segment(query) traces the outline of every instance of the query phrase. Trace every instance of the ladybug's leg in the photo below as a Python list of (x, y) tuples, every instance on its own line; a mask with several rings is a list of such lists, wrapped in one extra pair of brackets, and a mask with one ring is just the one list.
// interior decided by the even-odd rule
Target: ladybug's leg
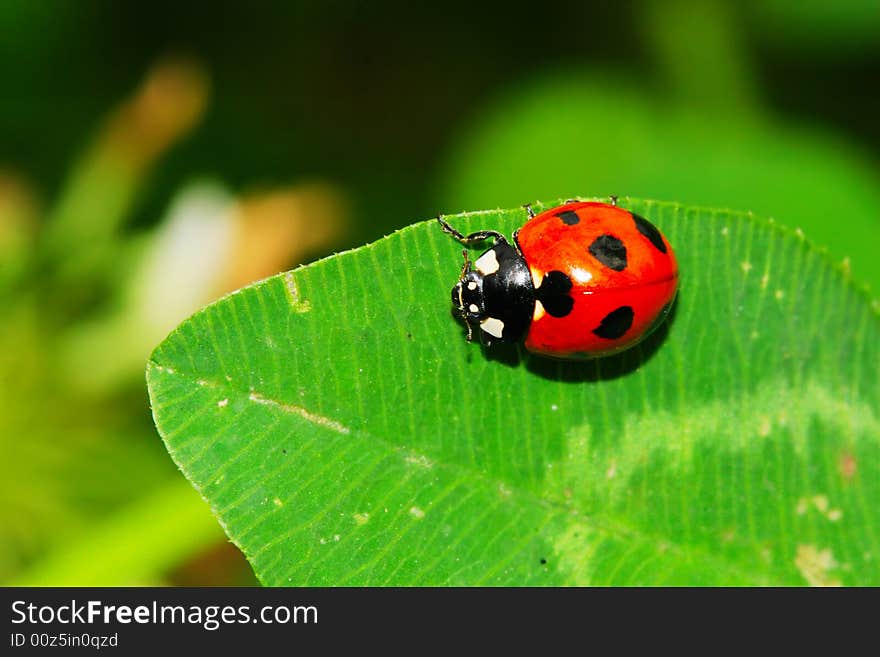
[(463, 258), (463, 267), (460, 275), (460, 279), (463, 279), (470, 268), (470, 263), (467, 250), (463, 248), (462, 252)]
[(618, 196), (616, 195), (610, 195), (609, 198), (610, 198), (610, 202), (612, 206), (617, 207), (618, 203)]
[(580, 202), (580, 199), (566, 199), (564, 203), (567, 205), (568, 204)]
[(533, 218), (537, 215), (536, 214), (532, 208), (530, 203), (527, 203), (521, 206), (527, 211), (527, 212), (529, 219)]
[(492, 230), (477, 231), (468, 235), (464, 235), (449, 224), (440, 216), (436, 217), (443, 231), (451, 235), (464, 244), (468, 245), (477, 242), (483, 241), (490, 238), (494, 238), (497, 243), (506, 243), (506, 238), (499, 232)]
[(522, 254), (522, 250), (519, 243), (518, 239), (518, 235), (520, 231), (520, 227), (514, 231), (512, 236), (515, 247), (519, 253), (521, 256)]
[(473, 341), (473, 331), (472, 327), (469, 322), (465, 321), (465, 324), (467, 328), (467, 332), (466, 341), (469, 343)]

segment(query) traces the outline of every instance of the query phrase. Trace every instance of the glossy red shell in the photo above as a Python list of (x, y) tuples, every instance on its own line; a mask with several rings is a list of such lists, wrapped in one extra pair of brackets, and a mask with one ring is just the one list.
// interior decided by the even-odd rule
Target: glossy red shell
[[(517, 243), (528, 265), (536, 288), (540, 288), (545, 275), (551, 271), (562, 271), (572, 282), (570, 294), (574, 301), (571, 311), (563, 317), (554, 317), (538, 302), (524, 345), (531, 352), (559, 358), (592, 358), (614, 354), (635, 345), (661, 323), (676, 294), (678, 279), (678, 267), (671, 245), (654, 226), (623, 208), (597, 202), (575, 202), (547, 210), (529, 220), (518, 232)], [(605, 264), (591, 252), (591, 245), (601, 238), (607, 242), (613, 238), (625, 246), (625, 266), (619, 271)], [(619, 337), (601, 337), (603, 321), (616, 311), (632, 321)]]

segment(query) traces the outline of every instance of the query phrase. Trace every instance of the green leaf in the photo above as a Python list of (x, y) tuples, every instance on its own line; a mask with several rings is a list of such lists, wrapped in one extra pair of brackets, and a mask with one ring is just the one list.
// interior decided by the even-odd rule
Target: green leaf
[[(267, 585), (880, 584), (880, 465), (878, 314), (863, 294), (801, 237), (749, 215), (625, 199), (620, 202), (660, 225), (678, 252), (682, 278), (679, 300), (670, 322), (641, 346), (614, 358), (584, 363), (549, 361), (515, 350), (488, 353), (466, 340), (450, 311), (449, 291), (460, 270), (461, 247), (431, 222), (416, 224), (365, 247), (265, 280), (222, 299), (185, 322), (154, 351), (147, 369), (155, 421), (173, 458), (209, 503), (231, 538)], [(486, 226), (510, 232), (524, 221), (523, 210), (481, 212), (448, 218), (464, 232)]]

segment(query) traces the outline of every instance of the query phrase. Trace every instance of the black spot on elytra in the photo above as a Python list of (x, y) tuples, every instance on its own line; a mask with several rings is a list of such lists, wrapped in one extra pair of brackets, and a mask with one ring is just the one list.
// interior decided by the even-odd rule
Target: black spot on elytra
[(624, 270), (627, 265), (627, 258), (626, 247), (620, 239), (611, 235), (605, 234), (595, 239), (589, 248), (589, 252), (600, 262), (607, 267), (619, 272)]
[(537, 291), (537, 296), (546, 310), (551, 316), (559, 318), (564, 317), (570, 313), (575, 302), (569, 293), (572, 287), (572, 283), (569, 277), (563, 272), (554, 270), (545, 274), (541, 284)]
[(665, 254), (667, 250), (660, 232), (654, 225), (644, 218), (634, 213), (631, 213), (637, 230), (643, 235), (660, 251)]
[(569, 225), (575, 225), (579, 223), (580, 219), (576, 212), (569, 210), (555, 214), (562, 220), (564, 224)]
[(601, 321), (599, 326), (593, 330), (593, 333), (599, 337), (611, 340), (620, 338), (629, 330), (632, 325), (634, 316), (633, 309), (629, 306), (622, 306), (607, 314)]

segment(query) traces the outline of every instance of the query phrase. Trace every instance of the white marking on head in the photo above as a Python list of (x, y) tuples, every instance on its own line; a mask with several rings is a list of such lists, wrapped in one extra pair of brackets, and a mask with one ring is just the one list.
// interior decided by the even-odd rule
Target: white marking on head
[(476, 289), (478, 284), (474, 281), (470, 281), (467, 286), (468, 290), (472, 291)]
[(479, 258), (474, 264), (476, 269), (485, 276), (496, 273), (500, 267), (494, 249), (490, 249)]
[(504, 324), (500, 319), (490, 317), (481, 321), (480, 323), (482, 330), (496, 338), (501, 338), (504, 328)]
[(535, 305), (533, 316), (533, 322), (538, 320), (545, 315), (546, 311), (542, 304), (540, 300), (536, 300)]
[(478, 314), (479, 312), (479, 307), (475, 304), (470, 304), (469, 309), (470, 312), (474, 314)]

